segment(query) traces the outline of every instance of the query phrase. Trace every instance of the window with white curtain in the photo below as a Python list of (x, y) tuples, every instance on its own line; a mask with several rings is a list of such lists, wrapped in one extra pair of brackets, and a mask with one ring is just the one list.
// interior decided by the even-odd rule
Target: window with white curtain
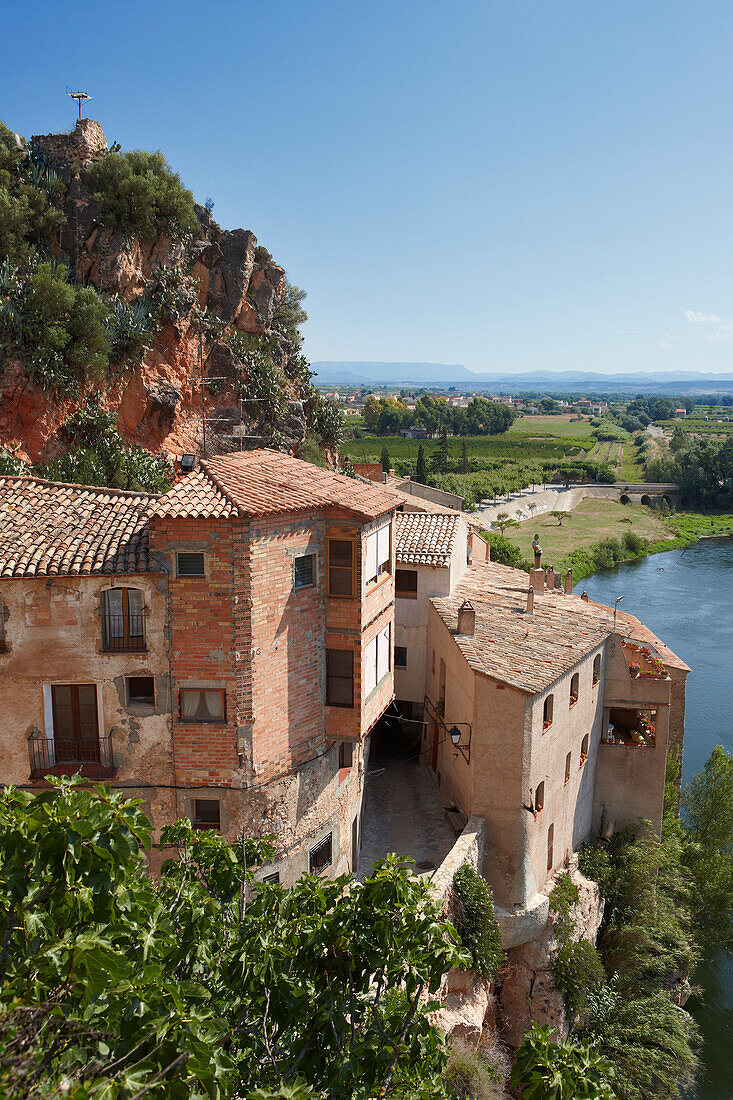
[(181, 719), (190, 722), (221, 722), (225, 720), (225, 694), (222, 690), (214, 689), (202, 689), (182, 688), (180, 692), (180, 703)]
[(391, 564), (390, 543), (390, 523), (368, 534), (366, 541), (366, 553), (365, 582), (368, 584), (375, 581), (390, 571)]
[(365, 696), (369, 695), (389, 672), (391, 665), (391, 623), (375, 637), (365, 648), (363, 652), (363, 679)]

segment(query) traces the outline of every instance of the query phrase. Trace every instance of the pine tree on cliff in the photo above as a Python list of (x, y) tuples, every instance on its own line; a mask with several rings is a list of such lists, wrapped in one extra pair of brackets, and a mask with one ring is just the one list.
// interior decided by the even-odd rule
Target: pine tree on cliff
[(431, 457), (431, 466), (436, 472), (445, 473), (448, 471), (448, 462), (449, 452), (448, 447), (447, 426), (443, 424), (440, 434), (440, 438), (436, 448)]
[(390, 458), (388, 450), (386, 445), (383, 445), (381, 452), (380, 461), (382, 468), (384, 474), (389, 474), (390, 466)]
[(425, 484), (427, 472), (424, 449), (421, 444), (418, 449), (415, 480), (419, 483)]

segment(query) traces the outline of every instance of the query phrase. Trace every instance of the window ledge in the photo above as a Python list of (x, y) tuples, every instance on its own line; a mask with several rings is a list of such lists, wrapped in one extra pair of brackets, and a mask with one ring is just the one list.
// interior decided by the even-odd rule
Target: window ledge
[(573, 698), (572, 696), (570, 699), (570, 703), (569, 705), (571, 709), (576, 705), (578, 701), (578, 697)]
[(551, 728), (553, 723), (551, 722), (543, 722), (543, 732), (545, 732)]
[(418, 598), (418, 594), (415, 592), (408, 593), (406, 592), (401, 592), (397, 590), (395, 594), (397, 599), (411, 599), (415, 600)]

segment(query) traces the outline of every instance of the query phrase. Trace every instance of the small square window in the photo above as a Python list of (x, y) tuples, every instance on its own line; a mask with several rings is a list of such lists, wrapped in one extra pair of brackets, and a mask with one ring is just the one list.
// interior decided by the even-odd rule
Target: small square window
[(218, 799), (193, 799), (193, 827), (197, 830), (220, 830), (220, 803)]
[(339, 771), (347, 771), (351, 769), (353, 764), (353, 743), (344, 741), (339, 743)]
[(225, 718), (225, 692), (219, 689), (201, 689), (181, 688), (180, 693), (180, 716), (182, 722), (223, 722)]
[(127, 695), (127, 705), (149, 706), (152, 707), (155, 705), (155, 686), (153, 677), (126, 677)]
[(394, 664), (395, 668), (407, 668), (407, 647), (396, 645), (394, 649)]
[(180, 577), (201, 577), (205, 576), (204, 553), (180, 552), (177, 555), (177, 575)]
[(263, 877), (263, 883), (275, 884), (279, 884), (280, 880), (279, 872), (274, 872)]
[(294, 560), (294, 586), (296, 589), (314, 585), (315, 581), (315, 554), (297, 556)]
[(416, 599), (418, 591), (418, 576), (417, 571), (399, 568), (397, 568), (395, 574), (395, 593), (398, 598), (409, 598)]
[(321, 873), (331, 865), (332, 861), (332, 834), (330, 833), (310, 851), (309, 858), (309, 869), (311, 874), (317, 875)]

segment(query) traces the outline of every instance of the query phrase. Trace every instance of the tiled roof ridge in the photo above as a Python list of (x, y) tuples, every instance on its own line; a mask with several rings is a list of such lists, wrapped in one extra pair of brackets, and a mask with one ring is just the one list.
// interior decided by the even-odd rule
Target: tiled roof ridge
[[(240, 505), (230, 491), (226, 487), (224, 483), (219, 479), (211, 468), (208, 460), (199, 459), (199, 467), (213, 483), (215, 487), (222, 495), (235, 513), (240, 516), (244, 514)], [(226, 457), (224, 456), (215, 456), (218, 457)]]
[(31, 475), (0, 474), (0, 483), (10, 481), (32, 483), (42, 486), (46, 486), (98, 493), (106, 495), (110, 494), (128, 497), (139, 497), (149, 501), (159, 499), (166, 494), (144, 492), (146, 491), (120, 489), (116, 487), (96, 486), (84, 483), (56, 481)]

